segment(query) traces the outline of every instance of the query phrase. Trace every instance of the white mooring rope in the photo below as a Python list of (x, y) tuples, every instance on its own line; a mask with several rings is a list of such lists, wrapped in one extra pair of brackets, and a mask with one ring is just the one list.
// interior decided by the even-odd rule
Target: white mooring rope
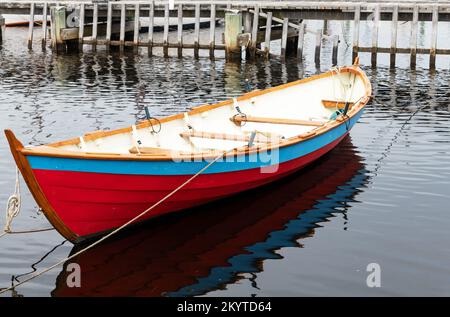
[(84, 248), (79, 251), (40, 271), (32, 275), (28, 278), (10, 287), (6, 288), (0, 288), (0, 294), (13, 290), (17, 287), (32, 280), (37, 277), (68, 261), (85, 252), (117, 233), (143, 216), (161, 204), (172, 196), (192, 181), (201, 174), (207, 169), (221, 158), (232, 151), (237, 150), (235, 148), (225, 151), (224, 151), (213, 160), (191, 177), (157, 202), (121, 226), (112, 231), (108, 234)]
[(8, 199), (6, 207), (6, 221), (5, 225), (3, 229), (3, 233), (0, 234), (0, 238), (7, 234), (11, 232), (11, 225), (13, 220), (20, 212), (21, 203), (20, 188), (19, 171), (17, 167), (16, 168), (16, 177), (15, 190), (14, 192)]

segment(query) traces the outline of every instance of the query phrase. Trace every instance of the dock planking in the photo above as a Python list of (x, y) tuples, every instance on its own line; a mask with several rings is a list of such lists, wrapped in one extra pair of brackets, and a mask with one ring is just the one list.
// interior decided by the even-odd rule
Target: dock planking
[[(430, 68), (435, 68), (437, 55), (450, 55), (450, 48), (438, 48), (437, 41), (440, 22), (450, 22), (450, 1), (368, 1), (364, 2), (348, 1), (209, 1), (175, 1), (172, 9), (168, 1), (134, 0), (101, 2), (91, 0), (69, 1), (12, 0), (0, 3), (0, 14), (29, 14), (29, 22), (27, 46), (31, 50), (33, 46), (35, 16), (43, 16), (43, 21), (50, 21), (51, 46), (55, 52), (65, 52), (69, 49), (83, 49), (87, 43), (95, 50), (98, 45), (117, 46), (122, 50), (126, 47), (133, 47), (137, 53), (140, 46), (148, 48), (148, 54), (152, 55), (153, 47), (162, 47), (164, 56), (169, 56), (169, 48), (176, 48), (178, 58), (183, 56), (183, 49), (193, 49), (195, 58), (199, 56), (199, 50), (208, 50), (210, 58), (214, 58), (214, 50), (225, 50), (226, 55), (236, 51), (236, 47), (228, 48), (225, 39), (229, 36), (237, 36), (237, 40), (227, 40), (234, 45), (246, 48), (246, 59), (255, 59), (261, 56), (268, 58), (274, 54), (271, 50), (271, 41), (281, 40), (281, 59), (288, 55), (296, 55), (301, 62), (304, 57), (304, 42), (308, 33), (314, 35), (314, 61), (320, 66), (322, 45), (330, 45), (332, 49), (332, 64), (336, 65), (341, 38), (328, 32), (329, 22), (342, 20), (352, 21), (352, 49), (354, 57), (362, 53), (371, 53), (371, 64), (376, 67), (378, 54), (390, 54), (390, 67), (395, 67), (397, 54), (410, 54), (410, 67), (415, 69), (417, 54), (429, 54)], [(236, 26), (225, 28), (221, 41), (216, 38), (216, 24), (218, 20), (224, 20), (226, 12), (231, 11), (240, 15), (241, 31), (236, 32)], [(417, 44), (418, 23), (422, 21), (430, 21), (432, 25), (432, 39), (429, 48), (419, 48)], [(398, 24), (405, 21), (411, 22), (410, 47), (397, 47)], [(378, 30), (381, 21), (390, 21), (392, 26), (390, 47), (379, 47)], [(362, 24), (372, 22), (372, 38), (370, 47), (360, 47), (360, 29)], [(186, 18), (195, 18), (193, 42), (185, 41), (183, 24)], [(200, 19), (209, 19), (209, 40), (205, 43), (200, 43)], [(154, 19), (159, 17), (164, 19), (162, 40), (159, 44), (154, 39), (155, 26)], [(76, 9), (79, 25), (75, 27), (65, 25), (61, 10), (65, 10), (66, 17)], [(176, 42), (169, 41), (169, 33), (172, 29), (169, 22), (171, 18), (176, 18)], [(308, 21), (322, 19), (325, 29), (310, 29)], [(140, 18), (148, 19), (147, 37), (140, 36), (141, 31)], [(47, 41), (47, 23), (42, 23), (42, 49), (46, 49)], [(65, 45), (75, 41), (79, 45)], [(234, 33), (226, 35), (227, 29)], [(264, 49), (260, 50), (263, 42)], [(0, 34), (1, 40), (4, 30)]]

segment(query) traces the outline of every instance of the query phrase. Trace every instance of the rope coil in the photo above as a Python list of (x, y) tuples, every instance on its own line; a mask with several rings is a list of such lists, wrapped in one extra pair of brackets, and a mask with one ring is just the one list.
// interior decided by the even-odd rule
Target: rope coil
[(16, 168), (16, 177), (15, 188), (14, 192), (8, 199), (6, 207), (6, 220), (5, 225), (3, 229), (3, 233), (0, 236), (1, 237), (7, 234), (12, 232), (11, 227), (13, 219), (20, 213), (21, 203), (20, 188), (19, 171), (17, 167)]

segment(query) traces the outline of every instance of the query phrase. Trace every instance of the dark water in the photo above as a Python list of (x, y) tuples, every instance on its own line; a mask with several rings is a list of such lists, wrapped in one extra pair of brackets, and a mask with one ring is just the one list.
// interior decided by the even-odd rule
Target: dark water
[[(450, 159), (450, 83), (449, 60), (439, 57), (437, 72), (426, 71), (426, 57), (420, 57), (417, 71), (407, 70), (408, 57), (399, 58), (400, 67), (393, 71), (388, 70), (382, 56), (379, 69), (364, 68), (371, 79), (377, 100), (368, 106), (365, 114), (346, 140), (331, 153), (302, 172), (270, 186), (234, 197), (225, 201), (154, 221), (119, 236), (75, 259), (82, 267), (81, 289), (67, 288), (65, 268), (60, 267), (18, 288), (17, 294), (29, 296), (97, 295), (168, 296), (199, 295), (213, 296), (388, 295), (450, 295)], [(330, 51), (325, 47), (321, 70), (310, 64), (313, 42), (307, 45), (307, 55), (303, 66), (291, 58), (284, 64), (275, 58), (267, 62), (231, 64), (218, 57), (214, 62), (208, 59), (147, 57), (144, 51), (139, 54), (109, 54), (101, 50), (94, 54), (87, 49), (81, 54), (58, 56), (36, 50), (30, 53), (24, 47), (25, 30), (8, 30), (6, 43), (0, 51), (0, 129), (12, 128), (24, 143), (39, 144), (79, 135), (87, 131), (129, 125), (143, 115), (143, 105), (148, 104), (156, 117), (171, 114), (202, 104), (226, 99), (241, 94), (245, 89), (245, 79), (249, 79), (253, 87), (263, 89), (330, 69)], [(0, 287), (10, 286), (11, 278), (23, 279), (26, 273), (49, 266), (77, 250), (54, 231), (24, 235), (9, 235), (0, 239)], [(12, 223), (15, 230), (49, 226), (22, 182), (22, 212)], [(4, 138), (0, 136), (0, 205), (4, 205), (14, 189), (15, 167)], [(381, 288), (369, 288), (366, 283), (368, 263), (378, 263), (381, 268)], [(341, 49), (340, 65), (351, 63), (350, 50)], [(362, 63), (367, 64), (370, 57), (362, 54)]]

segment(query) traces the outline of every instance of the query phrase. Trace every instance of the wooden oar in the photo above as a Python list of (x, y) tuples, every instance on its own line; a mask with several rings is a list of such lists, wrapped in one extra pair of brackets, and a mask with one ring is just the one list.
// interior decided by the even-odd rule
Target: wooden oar
[[(192, 137), (212, 139), (228, 140), (233, 141), (237, 141), (248, 142), (251, 140), (250, 136), (237, 135), (222, 133), (207, 132), (199, 131), (189, 131), (180, 133), (180, 137), (181, 136), (185, 138)], [(275, 137), (275, 140), (271, 140), (270, 138), (266, 137), (263, 138), (256, 136), (253, 142), (260, 143), (270, 143), (274, 141), (278, 142), (282, 138), (278, 137)]]
[(272, 124), (299, 125), (308, 126), (316, 126), (318, 127), (323, 125), (327, 122), (311, 121), (306, 120), (288, 119), (276, 118), (260, 117), (237, 115), (229, 119), (237, 125), (242, 125), (242, 122), (269, 123)]

